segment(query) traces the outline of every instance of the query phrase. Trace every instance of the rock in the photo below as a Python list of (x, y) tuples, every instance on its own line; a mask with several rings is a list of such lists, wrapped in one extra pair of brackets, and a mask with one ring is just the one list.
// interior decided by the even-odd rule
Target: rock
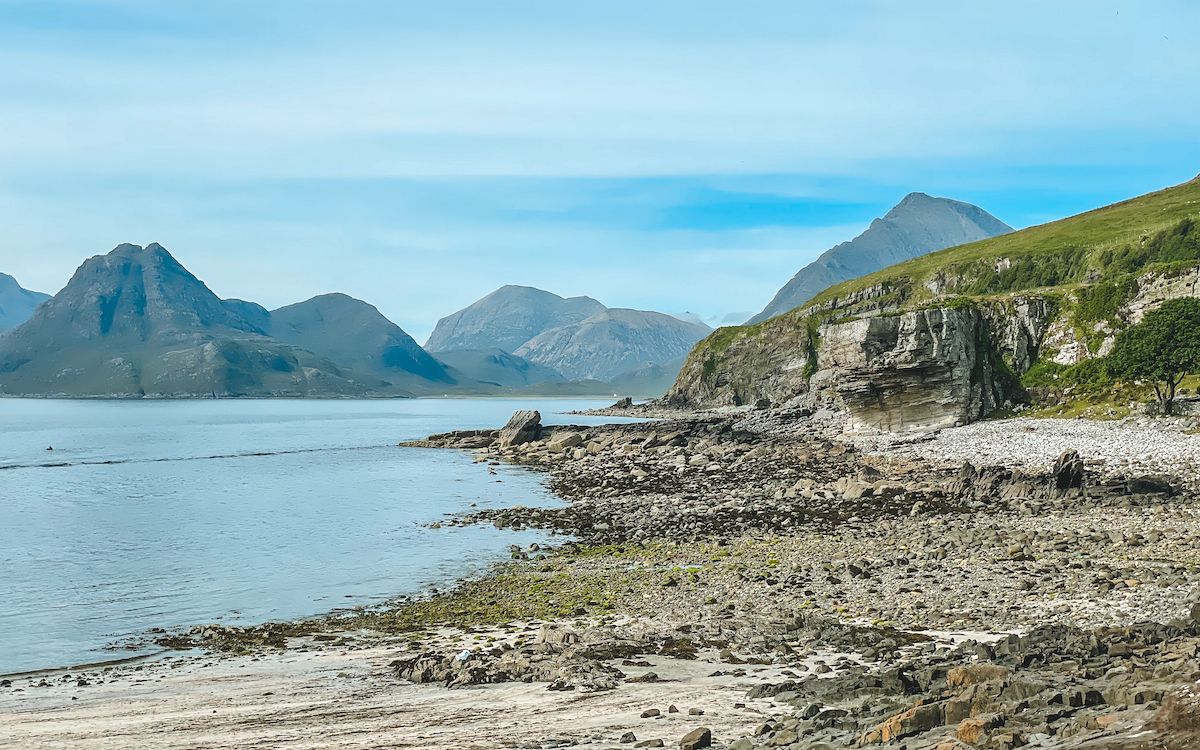
[(944, 718), (942, 706), (937, 704), (919, 704), (909, 709), (888, 718), (862, 737), (861, 744), (875, 744), (884, 743), (921, 733), (942, 725)]
[(655, 738), (643, 741), (636, 744), (635, 747), (640, 748), (657, 748), (664, 747), (664, 743), (662, 739)]
[(500, 433), (498, 442), (501, 447), (508, 447), (525, 444), (539, 439), (541, 435), (541, 414), (535, 410), (520, 410), (515, 412)]
[(681, 750), (698, 750), (712, 746), (712, 737), (710, 729), (701, 727), (694, 730), (683, 736), (681, 740)]
[(581, 433), (570, 431), (572, 432), (558, 433), (554, 434), (549, 443), (550, 450), (561, 452), (579, 446), (584, 442)]
[(947, 685), (952, 688), (961, 688), (1007, 677), (1012, 671), (1002, 666), (982, 663), (955, 667), (950, 669), (947, 674)]
[(623, 744), (629, 744), (637, 742), (637, 736), (632, 732), (627, 732), (622, 734), (619, 741)]
[(958, 739), (972, 745), (982, 745), (987, 738), (988, 732), (1000, 724), (1000, 717), (992, 715), (965, 719), (958, 724), (955, 735)]
[(661, 711), (658, 709), (647, 709), (640, 714), (641, 718), (653, 718), (657, 717), (661, 715)]
[(1053, 468), (1053, 474), (1056, 489), (1061, 492), (1082, 487), (1085, 473), (1083, 461), (1078, 452), (1074, 450), (1070, 450), (1061, 454), (1056, 461)]

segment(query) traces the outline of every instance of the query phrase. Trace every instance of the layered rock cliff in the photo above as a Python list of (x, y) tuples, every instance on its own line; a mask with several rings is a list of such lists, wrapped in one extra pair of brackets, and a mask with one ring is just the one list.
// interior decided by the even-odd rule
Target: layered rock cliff
[(1119, 332), (1168, 299), (1200, 294), (1200, 178), (1184, 184), (1049, 224), (930, 254), (825, 290), (805, 306), (759, 324), (720, 329), (694, 348), (665, 401), (681, 407), (706, 408), (760, 403), (807, 408), (831, 407), (846, 412), (849, 430), (899, 430), (935, 428), (971, 422), (1024, 397), (1019, 378), (1040, 361), (1062, 366), (1106, 355)]

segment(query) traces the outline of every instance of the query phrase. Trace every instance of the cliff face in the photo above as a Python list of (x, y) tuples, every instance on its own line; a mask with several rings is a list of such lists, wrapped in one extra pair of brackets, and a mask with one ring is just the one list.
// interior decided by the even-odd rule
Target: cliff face
[(834, 401), (849, 413), (849, 430), (901, 431), (939, 428), (968, 423), (994, 410), (1009, 397), (1013, 382), (998, 376), (997, 354), (985, 314), (976, 307), (934, 308), (881, 317), (861, 319), (825, 328), (818, 351), (819, 368), (810, 379), (811, 400)]
[[(933, 429), (972, 422), (1021, 396), (1017, 376), (1037, 361), (1056, 308), (1053, 300), (1038, 296), (1025, 296), (982, 304), (961, 303), (907, 311), (892, 311), (816, 325), (810, 317), (784, 316), (750, 328), (721, 330), (694, 351), (666, 399), (675, 405), (703, 408), (748, 404), (765, 400), (776, 406), (838, 409), (847, 412), (850, 431), (897, 431)], [(831, 305), (877, 307), (887, 294), (879, 289), (875, 295), (857, 295), (851, 300), (836, 301)]]
[(1200, 179), (1048, 224), (924, 255), (826, 290), (801, 307), (760, 324), (720, 329), (695, 347), (666, 400), (698, 409), (767, 401), (778, 406), (833, 407), (846, 411), (850, 430), (899, 430), (933, 428), (969, 422), (1024, 396), (1018, 378), (1040, 361), (1064, 366), (1107, 355), (1120, 332), (1169, 299), (1200, 294)]

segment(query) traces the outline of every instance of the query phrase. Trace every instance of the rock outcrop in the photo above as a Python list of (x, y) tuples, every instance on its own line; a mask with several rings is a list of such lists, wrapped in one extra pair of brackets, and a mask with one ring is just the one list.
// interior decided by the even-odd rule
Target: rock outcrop
[(721, 348), (703, 347), (694, 352), (666, 400), (678, 406), (706, 407), (751, 404), (764, 401), (774, 405), (844, 409), (849, 415), (848, 427), (853, 431), (869, 430), (896, 431), (939, 428), (970, 422), (989, 413), (1017, 395), (1019, 388), (1004, 362), (1009, 344), (1026, 363), (1035, 358), (1040, 338), (1026, 331), (1027, 317), (1006, 317), (980, 306), (965, 304), (846, 320), (818, 326), (805, 319), (786, 316), (749, 329), (749, 334), (735, 337)]
[(833, 395), (850, 414), (849, 428), (894, 431), (939, 428), (964, 424), (984, 416), (1003, 403), (1013, 385), (998, 379), (997, 358), (987, 320), (977, 307), (927, 309), (890, 316), (863, 319), (827, 327), (822, 337), (817, 358), (820, 367), (811, 379), (810, 390), (817, 398)]

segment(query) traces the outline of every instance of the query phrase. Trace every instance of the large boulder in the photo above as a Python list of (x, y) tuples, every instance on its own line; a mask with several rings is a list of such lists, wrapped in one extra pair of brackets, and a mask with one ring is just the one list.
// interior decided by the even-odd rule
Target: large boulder
[(1059, 492), (1083, 487), (1085, 472), (1084, 463), (1078, 452), (1074, 450), (1068, 450), (1060, 455), (1053, 468), (1055, 487)]
[(507, 447), (519, 445), (538, 440), (541, 436), (541, 417), (540, 412), (533, 410), (520, 410), (515, 412), (500, 433), (498, 442), (501, 447)]

